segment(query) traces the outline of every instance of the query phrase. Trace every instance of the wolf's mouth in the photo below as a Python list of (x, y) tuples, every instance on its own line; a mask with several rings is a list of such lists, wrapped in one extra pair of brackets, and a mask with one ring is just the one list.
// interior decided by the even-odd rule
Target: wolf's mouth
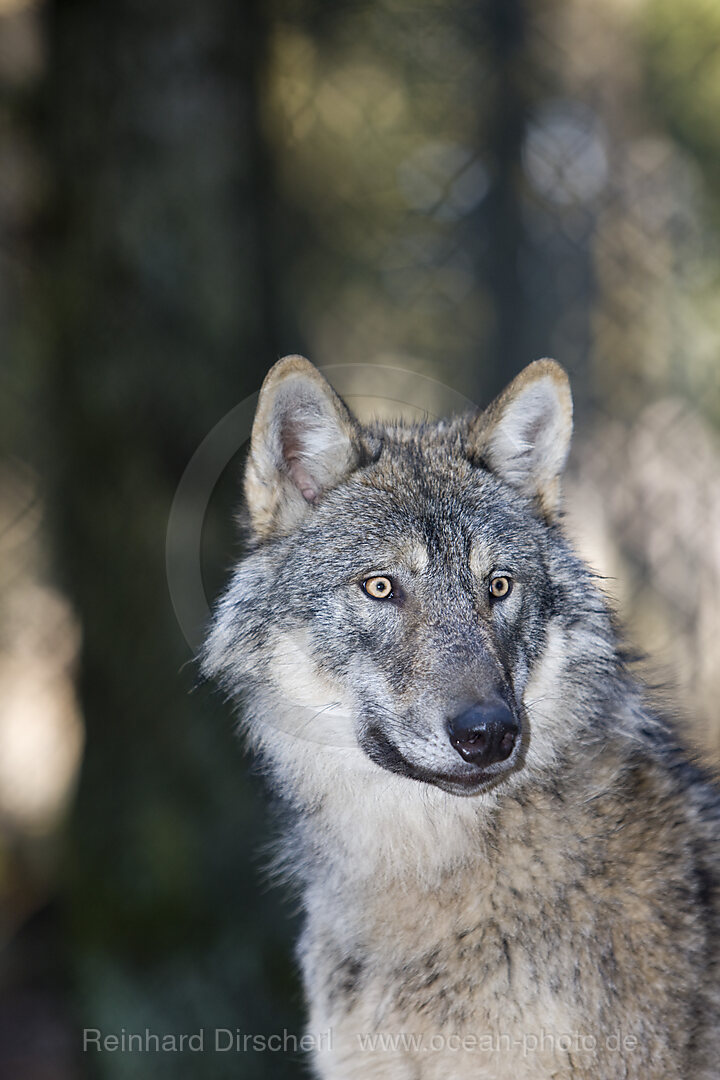
[(471, 796), (490, 789), (509, 773), (517, 768), (519, 754), (515, 752), (506, 760), (483, 769), (473, 766), (460, 764), (457, 769), (445, 771), (435, 770), (417, 764), (405, 757), (401, 751), (388, 737), (379, 725), (371, 724), (360, 739), (361, 748), (376, 764), (389, 771), (413, 780), (431, 784), (449, 793), (464, 796)]

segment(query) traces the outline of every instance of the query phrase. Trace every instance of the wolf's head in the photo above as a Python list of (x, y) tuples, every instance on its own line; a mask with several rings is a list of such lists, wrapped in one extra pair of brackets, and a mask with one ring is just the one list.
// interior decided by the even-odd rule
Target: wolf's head
[(563, 541), (558, 527), (559, 477), (568, 454), (573, 407), (566, 374), (553, 360), (542, 360), (528, 366), (485, 412), (437, 424), (362, 427), (318, 371), (302, 357), (287, 357), (272, 367), (260, 394), (245, 479), (253, 543), (220, 603), (205, 654), (205, 668), (234, 695), (247, 694), (248, 733), (287, 793), (318, 800), (331, 784), (343, 789), (395, 775), (397, 783), (471, 797), (515, 781), (529, 765), (553, 763), (575, 723), (562, 708), (574, 683), (576, 698), (587, 681), (581, 665), (612, 660), (613, 647), (607, 614), (584, 569)]

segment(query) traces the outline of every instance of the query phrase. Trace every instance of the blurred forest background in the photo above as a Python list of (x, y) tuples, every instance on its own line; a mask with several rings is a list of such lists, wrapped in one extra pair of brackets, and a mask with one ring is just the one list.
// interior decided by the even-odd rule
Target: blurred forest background
[[(290, 957), (293, 911), (263, 880), (261, 848), (270, 831), (261, 792), (241, 756), (226, 706), (197, 681), (190, 650), (175, 620), (165, 577), (165, 534), (174, 491), (195, 449), (231, 407), (256, 391), (272, 360), (299, 350), (321, 365), (377, 364), (377, 378), (358, 368), (356, 397), (382, 401), (386, 366), (427, 377), (483, 403), (529, 360), (552, 354), (570, 370), (578, 408), (578, 433), (567, 487), (568, 529), (608, 582), (636, 644), (650, 651), (704, 753), (717, 759), (720, 725), (720, 3), (711, 0), (223, 0), (0, 0), (0, 1076), (33, 1080), (300, 1076), (297, 1054), (81, 1054), (80, 1030), (186, 1032), (223, 1026), (245, 1032), (301, 1031), (301, 1002)], [(204, 520), (203, 565), (208, 594), (215, 594), (238, 547), (231, 523), (242, 454), (230, 460)]]

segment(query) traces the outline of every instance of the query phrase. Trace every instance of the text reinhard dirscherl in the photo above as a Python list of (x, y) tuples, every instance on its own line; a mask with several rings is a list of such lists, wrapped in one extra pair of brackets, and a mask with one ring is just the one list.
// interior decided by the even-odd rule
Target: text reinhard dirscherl
[[(516, 1052), (527, 1058), (539, 1053), (566, 1054), (571, 1052), (596, 1053), (602, 1048), (605, 1052), (624, 1054), (633, 1052), (638, 1046), (637, 1036), (618, 1031), (599, 1036), (577, 1032), (561, 1033), (544, 1030), (511, 1036), (506, 1033), (429, 1035), (402, 1033), (359, 1033), (356, 1037), (358, 1053), (401, 1054), (424, 1052), (507, 1053)], [(97, 1028), (84, 1028), (83, 1033), (83, 1052), (125, 1053), (248, 1052), (328, 1053), (333, 1051), (333, 1032), (294, 1034), (286, 1029), (272, 1034), (249, 1033), (227, 1028), (200, 1029), (191, 1033), (160, 1033), (149, 1030), (128, 1032), (125, 1028), (107, 1034)]]
[(213, 1051), (218, 1052), (312, 1052), (332, 1049), (332, 1030), (318, 1034), (308, 1033), (299, 1036), (285, 1029), (275, 1034), (253, 1034), (227, 1028), (199, 1029), (192, 1033), (160, 1033), (149, 1030), (129, 1032), (124, 1028), (112, 1033), (105, 1033), (95, 1028), (84, 1028), (83, 1033), (83, 1052), (168, 1053)]

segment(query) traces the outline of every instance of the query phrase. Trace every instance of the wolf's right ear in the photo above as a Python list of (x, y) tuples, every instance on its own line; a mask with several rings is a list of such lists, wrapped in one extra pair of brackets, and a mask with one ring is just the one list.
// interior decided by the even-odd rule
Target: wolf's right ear
[(339, 483), (368, 457), (368, 446), (358, 423), (328, 382), (310, 362), (301, 356), (291, 355), (280, 360), (270, 370), (261, 389), (252, 432), (250, 452), (245, 477), (245, 492), (253, 530), (261, 540), (274, 533), (289, 534), (325, 492)]

